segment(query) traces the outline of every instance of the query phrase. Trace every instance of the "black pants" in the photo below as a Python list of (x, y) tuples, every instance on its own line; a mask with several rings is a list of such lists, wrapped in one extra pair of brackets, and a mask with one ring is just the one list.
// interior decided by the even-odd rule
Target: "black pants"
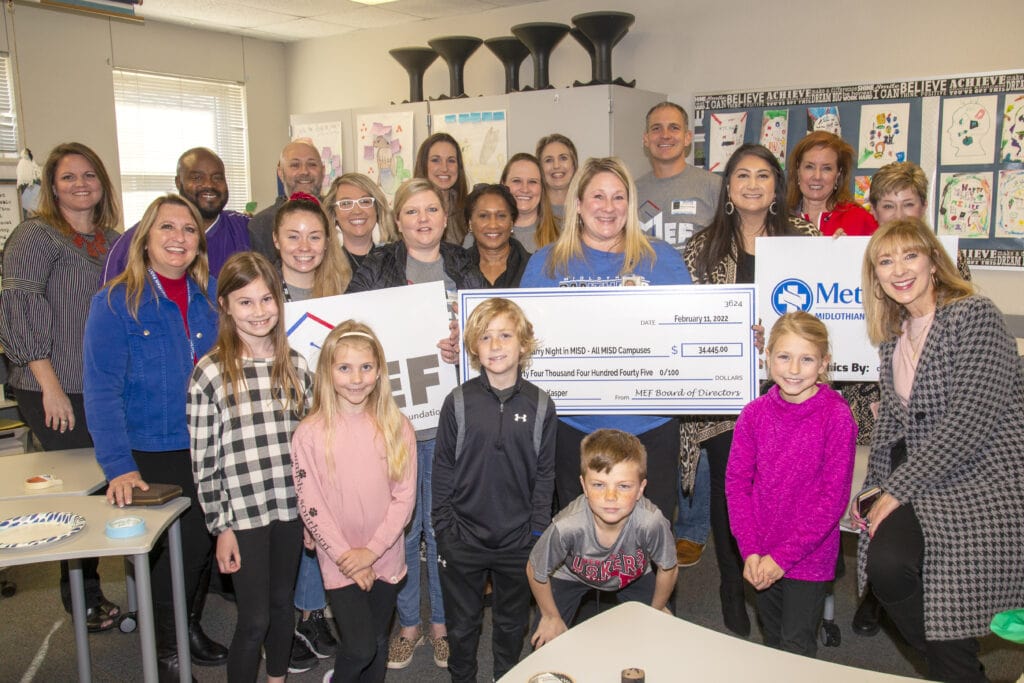
[[(637, 436), (647, 450), (647, 483), (644, 495), (659, 508), (667, 520), (673, 521), (677, 502), (680, 448), (678, 419), (672, 418), (667, 423)], [(556, 438), (555, 482), (557, 510), (563, 509), (584, 492), (580, 482), (580, 444), (587, 434), (559, 420)]]
[(733, 435), (732, 430), (711, 438), (702, 443), (708, 454), (711, 481), (710, 498), (710, 517), (715, 549), (721, 580), (721, 591), (742, 598), (744, 587), (742, 575), (743, 561), (731, 531), (725, 489), (726, 472)]
[[(571, 581), (549, 577), (554, 600), (560, 615), (566, 626), (571, 628), (574, 624), (579, 607), (582, 599), (589, 591), (594, 590), (591, 586), (577, 581)], [(656, 569), (652, 567), (652, 570), (626, 586), (616, 591), (598, 591), (599, 600), (603, 603), (605, 597), (611, 597), (618, 604), (629, 602), (640, 602), (651, 606), (656, 586)], [(539, 624), (539, 610), (534, 628)]]
[(493, 584), (492, 615), (492, 646), (494, 679), (500, 678), (518, 663), (529, 621), (530, 589), (525, 571), (530, 549), (490, 550), (468, 545), (455, 537), (450, 528), (438, 535), (439, 569), (450, 648), (448, 667), (453, 683), (477, 681), (477, 652), (483, 620), (485, 584), (489, 575)]
[(259, 671), (261, 645), (265, 651), (267, 676), (283, 676), (287, 674), (294, 628), (294, 588), (302, 545), (302, 524), (300, 519), (286, 522), (276, 521), (264, 527), (235, 531), (241, 563), (240, 569), (232, 575), (237, 599), (237, 618), (235, 631), (230, 645), (227, 666), (227, 679), (232, 682), (256, 682)]
[[(93, 444), (87, 426), (82, 394), (67, 394), (72, 406), (76, 427), (63, 433), (46, 426), (41, 392), (31, 391), (9, 387), (13, 391), (21, 417), (46, 451), (91, 448)], [(87, 608), (96, 607), (104, 598), (97, 569), (99, 558), (82, 558), (81, 563), (84, 582), (85, 604)], [(63, 605), (67, 612), (71, 613), (71, 599), (67, 561), (60, 561), (60, 592)], [(105, 487), (93, 495), (105, 495)]]
[(767, 589), (757, 593), (757, 607), (763, 630), (765, 644), (771, 647), (810, 657), (816, 656), (818, 626), (822, 616), (826, 594), (832, 582), (828, 581), (816, 582), (782, 578)]
[(979, 646), (975, 638), (941, 641), (927, 640), (924, 622), (924, 591), (922, 572), (925, 547), (923, 534), (912, 504), (905, 504), (897, 508), (878, 526), (869, 546), (866, 569), (868, 580), (874, 593), (893, 622), (910, 645), (925, 655), (930, 679), (945, 681), (987, 681), (983, 666), (978, 658)]
[(405, 579), (396, 585), (377, 579), (368, 593), (355, 584), (341, 588), (326, 591), (338, 630), (340, 642), (336, 657), (333, 678), (333, 683), (378, 683), (385, 680), (388, 651), (388, 634), (391, 619), (395, 611), (398, 592)]

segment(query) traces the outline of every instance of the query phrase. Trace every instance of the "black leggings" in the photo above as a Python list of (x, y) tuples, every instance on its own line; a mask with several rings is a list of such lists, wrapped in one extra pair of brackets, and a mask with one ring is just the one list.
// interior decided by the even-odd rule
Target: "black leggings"
[(707, 451), (711, 478), (710, 501), (710, 517), (714, 541), (714, 545), (721, 578), (721, 591), (741, 597), (744, 590), (742, 574), (743, 564), (736, 542), (731, 531), (725, 489), (726, 473), (733, 435), (732, 430), (706, 440), (701, 444)]
[(395, 611), (398, 592), (405, 580), (395, 584), (376, 579), (368, 593), (355, 584), (336, 589), (327, 589), (327, 595), (338, 630), (340, 642), (336, 657), (333, 678), (334, 683), (366, 682), (377, 683), (385, 679), (388, 650), (387, 638), (391, 619)]
[(284, 676), (287, 672), (294, 628), (293, 597), (302, 546), (302, 527), (300, 519), (285, 522), (275, 521), (264, 527), (234, 532), (238, 545), (241, 567), (232, 576), (237, 602), (237, 618), (235, 631), (230, 645), (227, 666), (227, 679), (232, 682), (257, 681), (260, 665), (260, 646), (265, 647), (267, 676)]

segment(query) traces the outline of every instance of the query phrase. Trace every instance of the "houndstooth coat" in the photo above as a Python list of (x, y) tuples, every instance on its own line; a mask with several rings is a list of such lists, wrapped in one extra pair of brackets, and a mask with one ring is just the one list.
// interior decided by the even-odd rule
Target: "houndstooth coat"
[[(925, 551), (923, 571), (925, 631), (929, 641), (984, 636), (994, 613), (1024, 606), (1024, 369), (1015, 344), (994, 304), (984, 297), (973, 296), (938, 309), (919, 361), (907, 410), (903, 408), (893, 388), (892, 363), (895, 339), (881, 344), (881, 405), (873, 441), (865, 486), (880, 485), (902, 503), (912, 502), (924, 533)], [(890, 472), (890, 447), (902, 437), (906, 437), (908, 461)], [(860, 591), (864, 591), (866, 558), (870, 540), (866, 533), (859, 538), (858, 573)]]

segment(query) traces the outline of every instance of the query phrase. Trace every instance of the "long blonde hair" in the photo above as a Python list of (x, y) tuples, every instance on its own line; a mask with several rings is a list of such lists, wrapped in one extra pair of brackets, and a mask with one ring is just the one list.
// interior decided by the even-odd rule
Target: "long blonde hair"
[(869, 338), (876, 345), (899, 336), (902, 331), (902, 324), (908, 315), (905, 308), (885, 294), (875, 270), (875, 266), (880, 255), (885, 253), (894, 254), (915, 250), (929, 258), (936, 270), (932, 276), (937, 309), (975, 294), (974, 285), (961, 277), (954, 263), (929, 226), (919, 218), (908, 218), (889, 222), (880, 226), (872, 236), (866, 248), (862, 268), (862, 295)]
[(656, 253), (639, 222), (635, 184), (630, 173), (622, 161), (618, 157), (588, 158), (568, 188), (564, 219), (561, 233), (551, 249), (545, 264), (545, 271), (549, 278), (558, 274), (569, 275), (569, 261), (583, 257), (582, 224), (579, 208), (583, 195), (593, 178), (600, 173), (610, 173), (617, 177), (627, 189), (628, 201), (624, 230), (624, 259), (619, 275), (631, 274), (642, 261), (647, 261), (653, 266), (656, 260)]
[[(813, 315), (804, 311), (797, 311), (783, 314), (772, 326), (766, 348), (769, 358), (773, 355), (776, 344), (783, 335), (791, 334), (813, 344), (822, 360), (830, 360), (830, 345), (827, 328), (821, 320)], [(830, 383), (827, 363), (818, 375), (817, 382), (826, 384)]]
[(148, 288), (155, 288), (148, 272), (150, 265), (147, 247), (149, 236), (156, 222), (159, 211), (164, 205), (175, 205), (185, 207), (190, 213), (193, 221), (197, 228), (198, 244), (196, 257), (186, 270), (186, 274), (190, 277), (212, 307), (207, 289), (209, 282), (209, 272), (206, 237), (201, 216), (196, 206), (180, 195), (169, 193), (154, 200), (146, 210), (132, 237), (128, 252), (126, 268), (121, 274), (107, 283), (108, 293), (108, 303), (113, 289), (120, 284), (124, 283), (128, 309), (132, 317), (137, 321), (143, 292)]
[[(500, 181), (502, 185), (506, 185), (511, 166), (515, 163), (522, 161), (530, 162), (536, 166), (540, 180), (541, 193), (537, 211), (538, 219), (535, 231), (534, 240), (538, 249), (556, 241), (561, 231), (561, 224), (559, 220), (554, 214), (548, 193), (548, 188), (543, 169), (536, 156), (528, 153), (518, 153), (509, 158), (502, 172)], [(471, 221), (467, 217), (467, 224)]]
[(284, 304), (281, 282), (276, 270), (264, 256), (256, 252), (248, 251), (234, 254), (227, 259), (218, 277), (217, 296), (219, 307), (218, 338), (209, 354), (227, 377), (230, 390), (228, 397), (233, 407), (237, 407), (238, 387), (246, 385), (242, 359), (246, 352), (245, 344), (240, 338), (235, 320), (228, 312), (228, 296), (256, 281), (263, 281), (274, 298), (279, 314), (278, 320), (270, 335), (274, 348), (273, 367), (270, 375), (273, 390), (280, 393), (276, 398), (281, 401), (282, 408), (290, 411), (300, 419), (306, 410), (305, 390), (291, 359), (284, 321)]
[(284, 221), (289, 216), (300, 212), (315, 215), (320, 222), (325, 234), (325, 251), (321, 262), (314, 271), (314, 285), (312, 291), (312, 299), (343, 294), (352, 278), (352, 270), (349, 261), (342, 252), (336, 230), (329, 223), (329, 219), (318, 199), (310, 195), (296, 193), (292, 198), (282, 204), (275, 217), (274, 236), (277, 241), (281, 239), (279, 232)]
[(392, 395), (383, 348), (378, 338), (369, 326), (353, 320), (349, 320), (340, 324), (329, 333), (320, 351), (315, 377), (313, 403), (307, 420), (322, 420), (324, 427), (324, 451), (329, 473), (333, 478), (336, 468), (330, 446), (333, 440), (333, 429), (338, 410), (338, 399), (334, 388), (333, 371), (336, 353), (340, 348), (347, 347), (371, 351), (377, 364), (378, 374), (373, 390), (367, 400), (367, 411), (373, 419), (384, 444), (390, 480), (397, 481), (402, 477), (408, 465), (411, 455), (408, 451), (403, 434), (405, 420)]

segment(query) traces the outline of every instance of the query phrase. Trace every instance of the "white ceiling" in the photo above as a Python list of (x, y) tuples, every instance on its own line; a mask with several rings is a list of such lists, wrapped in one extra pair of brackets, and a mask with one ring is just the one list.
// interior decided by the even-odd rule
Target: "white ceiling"
[(337, 35), (359, 30), (385, 27), (445, 17), (478, 13), (497, 8), (527, 4), (540, 0), (399, 0), (376, 6), (369, 6), (348, 0), (146, 0), (135, 11), (144, 18), (285, 42)]

